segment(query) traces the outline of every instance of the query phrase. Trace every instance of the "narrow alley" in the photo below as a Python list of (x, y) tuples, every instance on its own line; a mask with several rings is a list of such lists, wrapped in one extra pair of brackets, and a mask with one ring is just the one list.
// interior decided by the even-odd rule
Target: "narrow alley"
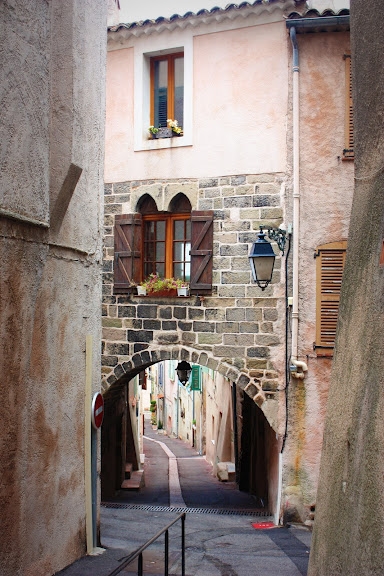
[[(58, 574), (62, 576), (106, 576), (120, 564), (120, 560), (142, 545), (171, 521), (181, 512), (186, 512), (186, 576), (306, 576), (307, 570), (311, 533), (303, 526), (273, 527), (272, 518), (267, 516), (265, 511), (257, 507), (253, 496), (239, 491), (235, 482), (220, 482), (212, 473), (211, 466), (191, 447), (180, 440), (168, 437), (163, 431), (153, 430), (150, 423), (146, 421), (144, 443), (145, 456), (144, 469), (145, 485), (137, 491), (122, 490), (112, 502), (103, 502), (101, 509), (101, 545), (107, 550), (98, 556), (83, 558)], [(144, 574), (157, 575), (164, 574), (164, 537), (160, 537), (144, 554)], [(170, 529), (170, 575), (181, 575), (181, 530), (179, 522)], [(137, 574), (137, 566), (133, 562), (121, 574)]]

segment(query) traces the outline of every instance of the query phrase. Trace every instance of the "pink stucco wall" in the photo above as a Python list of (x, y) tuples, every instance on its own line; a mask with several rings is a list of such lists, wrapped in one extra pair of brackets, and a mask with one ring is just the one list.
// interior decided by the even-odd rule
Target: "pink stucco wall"
[[(141, 120), (134, 117), (133, 98), (134, 56), (132, 47), (108, 52), (107, 77), (107, 116), (105, 180), (109, 182), (158, 178), (178, 178), (250, 173), (281, 172), (286, 169), (286, 124), (288, 100), (288, 55), (286, 29), (283, 22), (261, 26), (254, 26), (206, 34), (200, 33), (193, 38), (193, 98), (192, 146), (165, 149), (158, 152), (151, 150), (133, 151), (133, 125)], [(150, 124), (149, 119), (142, 128), (146, 138), (145, 131)]]

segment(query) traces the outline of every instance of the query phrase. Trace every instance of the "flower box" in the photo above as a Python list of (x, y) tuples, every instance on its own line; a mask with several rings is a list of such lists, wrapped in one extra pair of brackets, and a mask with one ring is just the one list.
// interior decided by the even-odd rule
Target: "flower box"
[(151, 133), (152, 139), (169, 138), (173, 137), (174, 134), (171, 128), (166, 127), (163, 127), (159, 128), (157, 133)]

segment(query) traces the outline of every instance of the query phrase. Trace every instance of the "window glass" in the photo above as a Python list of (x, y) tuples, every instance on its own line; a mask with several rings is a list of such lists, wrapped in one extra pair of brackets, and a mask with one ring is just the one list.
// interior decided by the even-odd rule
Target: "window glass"
[(175, 68), (174, 72), (175, 78), (175, 89), (174, 116), (180, 126), (183, 126), (183, 113), (184, 91), (184, 58), (180, 57), (175, 59)]
[(158, 60), (154, 62), (154, 125), (157, 127), (167, 127), (168, 90), (168, 62), (165, 60)]
[(177, 120), (180, 127), (183, 127), (184, 113), (184, 56), (179, 53), (177, 54), (170, 54), (160, 57), (155, 57), (151, 59), (151, 100), (152, 104), (151, 117), (151, 123), (156, 127), (167, 127), (167, 119)]

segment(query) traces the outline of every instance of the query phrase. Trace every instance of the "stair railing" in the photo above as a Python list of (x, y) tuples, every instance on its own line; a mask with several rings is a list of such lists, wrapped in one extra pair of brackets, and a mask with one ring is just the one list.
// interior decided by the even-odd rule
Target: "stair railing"
[(123, 569), (137, 558), (138, 558), (138, 576), (143, 576), (143, 551), (147, 548), (161, 536), (165, 533), (164, 560), (164, 576), (169, 576), (169, 528), (181, 519), (181, 576), (185, 576), (185, 522), (186, 514), (184, 511), (165, 527), (138, 549), (127, 556), (118, 560), (123, 562), (118, 567), (108, 574), (108, 576), (117, 576)]

